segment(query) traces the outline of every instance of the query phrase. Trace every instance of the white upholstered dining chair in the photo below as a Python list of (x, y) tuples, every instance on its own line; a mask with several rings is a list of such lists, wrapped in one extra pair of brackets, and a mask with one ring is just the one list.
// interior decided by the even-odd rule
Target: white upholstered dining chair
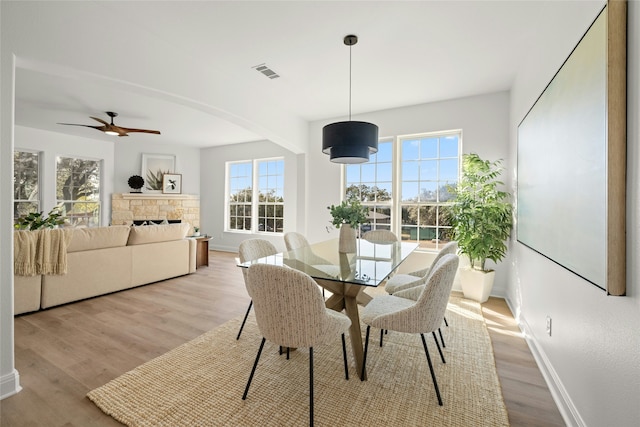
[[(431, 266), (435, 265), (444, 255), (457, 253), (458, 245), (456, 241), (451, 241), (444, 245), (434, 259), (430, 266), (405, 274), (400, 273), (395, 275), (388, 280), (385, 285), (385, 289), (389, 294), (408, 299), (417, 300), (417, 299), (425, 285), (425, 282), (430, 270)], [(438, 327), (438, 331), (443, 347), (447, 346), (446, 345), (441, 331)], [(449, 326), (445, 316), (443, 319), (446, 326)]]
[(284, 236), (284, 240), (287, 251), (291, 251), (297, 249), (310, 246), (307, 240), (305, 236), (300, 233), (296, 232), (287, 232)]
[[(309, 250), (304, 255), (304, 260), (306, 264), (313, 266), (331, 276), (339, 274), (339, 268), (332, 264), (328, 261)], [(311, 246), (305, 236), (297, 232), (287, 232), (284, 236), (285, 246), (289, 252), (299, 249), (306, 248)], [(325, 296), (325, 289), (322, 287), (322, 295)]]
[[(267, 240), (261, 239), (250, 239), (242, 241), (239, 247), (239, 259), (241, 263), (277, 254), (278, 252), (275, 246)], [(253, 304), (251, 300), (236, 338), (238, 340), (240, 337)], [(242, 268), (245, 283), (245, 287), (247, 287), (247, 268)]]
[(318, 345), (327, 343), (339, 334), (342, 338), (342, 343), (345, 377), (348, 381), (345, 335), (352, 322), (345, 314), (326, 308), (324, 300), (314, 280), (303, 272), (285, 267), (262, 264), (256, 264), (249, 267), (248, 271), (247, 290), (253, 301), (257, 324), (263, 337), (242, 398), (245, 400), (254, 375), (266, 340), (283, 347), (294, 348), (309, 347), (309, 365), (310, 425), (313, 426), (314, 385), (313, 378), (313, 348)]
[(428, 274), (426, 285), (417, 301), (402, 298), (392, 295), (382, 295), (373, 298), (361, 313), (361, 321), (367, 325), (363, 365), (363, 374), (365, 372), (370, 330), (371, 326), (383, 329), (406, 333), (415, 333), (420, 334), (431, 374), (439, 405), (443, 405), (442, 400), (424, 334), (431, 332), (441, 357), (442, 362), (446, 363), (444, 356), (435, 335), (435, 330), (439, 328), (446, 309), (459, 261), (458, 255), (448, 254), (440, 258)]
[[(385, 287), (386, 292), (394, 296), (399, 291), (400, 291), (424, 284), (430, 269), (430, 267), (426, 267), (406, 274), (396, 274), (386, 282)], [(451, 241), (443, 246), (434, 259), (431, 265), (435, 265), (441, 257), (447, 254), (456, 254), (457, 252), (458, 246), (456, 241)]]

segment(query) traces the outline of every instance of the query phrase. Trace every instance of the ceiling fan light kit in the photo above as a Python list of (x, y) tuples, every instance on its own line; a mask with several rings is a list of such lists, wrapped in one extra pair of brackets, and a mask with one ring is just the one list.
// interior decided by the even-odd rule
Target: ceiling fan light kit
[(364, 163), (368, 161), (370, 154), (378, 152), (378, 126), (371, 123), (359, 121), (351, 121), (351, 47), (357, 43), (358, 39), (356, 35), (346, 35), (343, 40), (345, 45), (349, 46), (350, 50), (349, 71), (349, 120), (330, 124), (323, 127), (323, 142), (322, 151), (330, 156), (330, 161), (335, 163), (350, 164)]
[(105, 112), (111, 119), (110, 124), (100, 118), (89, 116), (91, 118), (103, 124), (101, 126), (85, 125), (81, 124), (63, 123), (59, 123), (57, 124), (66, 125), (88, 127), (98, 130), (108, 135), (117, 136), (122, 137), (134, 132), (141, 133), (160, 134), (161, 131), (144, 129), (140, 129), (121, 127), (114, 124), (113, 119), (118, 116), (118, 113), (109, 111)]

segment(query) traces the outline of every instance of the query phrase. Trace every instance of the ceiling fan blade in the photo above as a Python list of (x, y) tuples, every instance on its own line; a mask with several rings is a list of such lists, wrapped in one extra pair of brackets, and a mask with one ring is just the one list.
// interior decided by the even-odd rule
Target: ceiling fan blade
[(67, 125), (87, 127), (93, 128), (112, 135), (116, 134), (116, 135), (121, 137), (128, 136), (128, 133), (133, 132), (155, 134), (160, 134), (160, 131), (154, 130), (143, 129), (129, 128), (120, 127), (114, 124), (113, 123), (113, 117), (116, 117), (118, 114), (114, 112), (106, 112), (111, 118), (111, 124), (97, 117), (89, 116), (90, 118), (99, 122), (103, 124), (103, 126), (96, 126), (79, 124), (63, 123), (59, 123), (57, 124)]
[(56, 124), (65, 125), (77, 126), (93, 128), (104, 132), (106, 129), (106, 127), (104, 126), (96, 126), (80, 124), (62, 123), (58, 123)]
[(98, 118), (91, 116), (89, 117), (91, 118), (105, 125), (105, 126), (109, 126), (109, 123), (99, 118)]
[(118, 128), (120, 129), (127, 133), (135, 132), (144, 133), (157, 134), (161, 134), (161, 132), (156, 130), (139, 129), (131, 128), (127, 128), (122, 127)]

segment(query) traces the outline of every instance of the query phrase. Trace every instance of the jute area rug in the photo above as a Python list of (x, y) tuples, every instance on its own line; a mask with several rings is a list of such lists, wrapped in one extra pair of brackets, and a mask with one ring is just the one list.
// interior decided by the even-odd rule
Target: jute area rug
[[(438, 405), (420, 336), (393, 332), (385, 336), (383, 348), (379, 347), (379, 330), (372, 329), (367, 363), (368, 381), (360, 381), (351, 362), (349, 381), (345, 380), (340, 336), (336, 336), (335, 344), (314, 348), (315, 425), (323, 426), (509, 426), (508, 419), (495, 366), (492, 347), (479, 304), (453, 295), (447, 310), (448, 327), (444, 327), (446, 365), (442, 363), (431, 335), (425, 335), (445, 406)], [(128, 426), (299, 426), (309, 425), (309, 369), (308, 348), (293, 351), (289, 360), (279, 355), (277, 346), (267, 341), (246, 400), (241, 399), (261, 338), (254, 319), (251, 315), (240, 340), (235, 339), (241, 319), (234, 319), (199, 337), (122, 375), (87, 395), (102, 411)], [(347, 344), (348, 358), (351, 352)]]

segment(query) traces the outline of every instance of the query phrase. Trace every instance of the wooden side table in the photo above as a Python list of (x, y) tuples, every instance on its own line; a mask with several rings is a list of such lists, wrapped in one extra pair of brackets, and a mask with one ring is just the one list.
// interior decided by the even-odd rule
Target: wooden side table
[(197, 243), (196, 250), (196, 268), (203, 266), (209, 266), (209, 241), (211, 240), (211, 236), (202, 236), (198, 237), (194, 237)]

